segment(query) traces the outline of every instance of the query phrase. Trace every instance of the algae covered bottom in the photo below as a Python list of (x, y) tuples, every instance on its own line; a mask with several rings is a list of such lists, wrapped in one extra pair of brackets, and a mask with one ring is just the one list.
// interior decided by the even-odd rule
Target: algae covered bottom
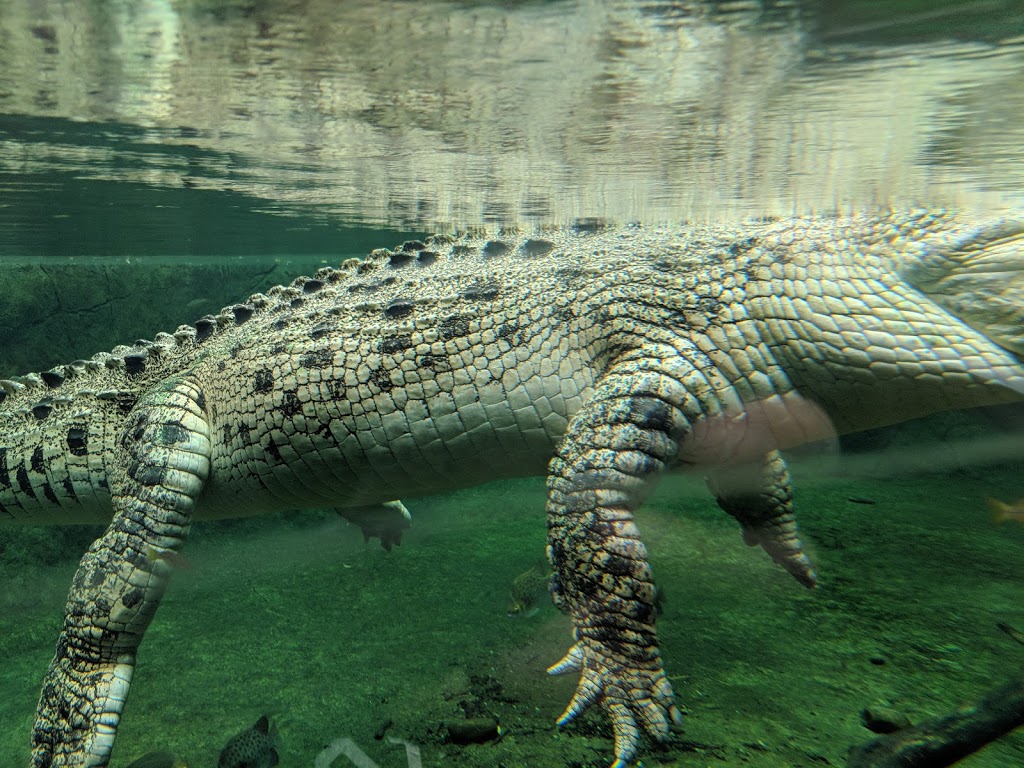
[(192, 518), (245, 515), (306, 506), (362, 506), (509, 477), (548, 473), (548, 551), (555, 603), (572, 617), (575, 643), (553, 672), (579, 672), (579, 686), (560, 723), (599, 702), (615, 728), (615, 766), (634, 760), (643, 734), (662, 740), (679, 717), (654, 636), (657, 591), (631, 514), (658, 473), (691, 465), (707, 469), (718, 504), (741, 522), (748, 543), (758, 543), (802, 583), (814, 584), (814, 572), (796, 537), (788, 472), (778, 450), (837, 432), (865, 429), (937, 411), (1018, 400), (1024, 387), (1015, 307), (994, 314), (984, 300), (1002, 287), (957, 278), (1019, 269), (1024, 226), (1020, 218), (915, 212), (872, 217), (798, 219), (730, 227), (602, 228), (411, 242), (257, 295), (173, 333), (1, 384), (0, 514), (18, 523), (110, 520), (110, 527), (84, 557), (70, 592), (63, 632), (43, 688), (33, 738), (34, 766), (107, 765), (138, 651)]

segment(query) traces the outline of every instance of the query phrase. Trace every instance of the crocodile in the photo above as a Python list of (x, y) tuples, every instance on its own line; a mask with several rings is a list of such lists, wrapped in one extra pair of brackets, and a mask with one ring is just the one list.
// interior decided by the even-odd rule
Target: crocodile
[(573, 623), (569, 652), (547, 671), (578, 674), (579, 686), (557, 723), (562, 726), (596, 703), (607, 714), (614, 738), (613, 768), (635, 762), (646, 738), (664, 742), (682, 719), (657, 646), (655, 581), (633, 515), (658, 476), (678, 469), (703, 471), (720, 506), (739, 521), (748, 544), (758, 544), (808, 587), (816, 578), (797, 535), (789, 476), (781, 451), (809, 440), (885, 425), (945, 410), (1019, 401), (1024, 393), (1019, 292), (1010, 289), (1023, 272), (1024, 216), (1020, 210), (984, 213), (917, 209), (702, 225), (601, 225), (441, 236), (380, 250), (267, 291), (171, 332), (38, 373), (0, 381), (0, 518), (17, 523), (104, 522), (108, 529), (86, 551), (71, 584), (62, 630), (42, 687), (32, 734), (32, 767), (107, 766), (143, 636), (150, 624), (193, 520), (307, 507), (373, 508), (394, 500), (515, 476), (546, 475), (550, 595)]

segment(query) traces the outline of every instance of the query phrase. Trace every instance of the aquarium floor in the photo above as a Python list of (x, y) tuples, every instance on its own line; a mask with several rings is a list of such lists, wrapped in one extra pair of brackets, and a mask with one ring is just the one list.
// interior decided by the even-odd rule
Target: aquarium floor
[[(552, 725), (573, 692), (574, 679), (543, 674), (568, 646), (569, 622), (546, 603), (529, 619), (506, 615), (510, 581), (543, 557), (543, 482), (501, 482), (478, 489), (408, 503), (415, 520), (401, 547), (387, 554), (374, 542), (365, 546), (358, 531), (321, 513), (223, 541), (197, 525), (186, 555), (191, 566), (177, 575), (140, 652), (140, 661), (111, 766), (120, 768), (146, 751), (169, 749), (187, 758), (193, 768), (213, 768), (226, 739), (267, 712), (279, 724), (282, 767), (309, 768), (326, 743), (347, 736), (380, 768), (406, 767), (405, 748), (387, 741), (390, 736), (420, 745), (423, 766), (457, 768), (607, 768), (611, 755), (609, 728), (596, 713), (559, 732)], [(666, 668), (688, 717), (668, 748), (645, 750), (643, 766), (789, 768), (844, 765), (847, 749), (873, 736), (859, 723), (862, 708), (882, 701), (917, 720), (946, 713), (982, 694), (1022, 668), (1024, 648), (995, 627), (1000, 620), (1024, 630), (1024, 525), (993, 526), (983, 499), (1024, 497), (1019, 468), (875, 480), (806, 476), (796, 466), (798, 501), (805, 538), (820, 570), (820, 589), (801, 588), (760, 552), (743, 546), (735, 523), (717, 510), (696, 478), (667, 480), (637, 516), (666, 599), (659, 627)], [(73, 565), (63, 564), (6, 585), (0, 622), (0, 765), (23, 768), (39, 680), (49, 662)], [(443, 742), (444, 724), (468, 713), (496, 716), (504, 734), (498, 742), (461, 747)], [(969, 768), (1024, 765), (1024, 735), (1018, 732), (961, 763)]]

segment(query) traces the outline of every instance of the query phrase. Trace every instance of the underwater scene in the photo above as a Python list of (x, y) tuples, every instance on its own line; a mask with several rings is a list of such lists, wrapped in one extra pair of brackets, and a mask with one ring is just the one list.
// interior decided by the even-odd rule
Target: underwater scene
[(620, 768), (1024, 766), (1024, 7), (1015, 0), (534, 0), (520, 3), (465, 0), (0, 0), (0, 768)]

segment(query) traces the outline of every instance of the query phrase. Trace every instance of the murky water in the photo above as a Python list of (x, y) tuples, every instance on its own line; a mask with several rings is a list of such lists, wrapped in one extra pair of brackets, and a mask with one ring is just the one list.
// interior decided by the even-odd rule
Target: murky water
[[(269, 213), (282, 247), (316, 248), (339, 222), (406, 230), (481, 224), (562, 223), (586, 216), (645, 221), (783, 214), (887, 202), (945, 202), (1018, 193), (1024, 180), (1024, 10), (1017, 2), (619, 2), (612, 0), (513, 3), (161, 2), (3, 2), (0, 6), (0, 246), (4, 252), (207, 252), (220, 235), (234, 249), (261, 250), (258, 230)], [(209, 226), (211, 208), (224, 227)]]

